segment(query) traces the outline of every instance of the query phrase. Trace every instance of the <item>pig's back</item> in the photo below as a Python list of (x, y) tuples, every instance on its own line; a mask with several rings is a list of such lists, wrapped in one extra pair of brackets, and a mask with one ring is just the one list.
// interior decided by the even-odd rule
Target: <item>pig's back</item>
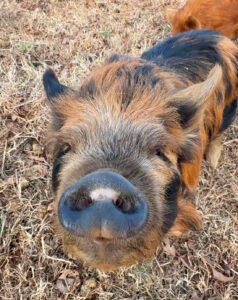
[(238, 53), (237, 48), (232, 41), (214, 31), (206, 30), (197, 30), (193, 31), (182, 33), (168, 39), (158, 44), (142, 54), (141, 58), (154, 63), (159, 66), (164, 68), (168, 71), (174, 72), (186, 80), (196, 83), (206, 79), (209, 72), (215, 64), (221, 65), (223, 69), (223, 78), (226, 89), (226, 97), (229, 103), (233, 97), (237, 87), (238, 67), (237, 63), (238, 59)]

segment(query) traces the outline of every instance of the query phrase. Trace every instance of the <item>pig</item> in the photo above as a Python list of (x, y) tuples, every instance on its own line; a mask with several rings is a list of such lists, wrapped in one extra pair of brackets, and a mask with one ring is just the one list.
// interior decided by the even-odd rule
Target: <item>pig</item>
[(172, 24), (172, 34), (173, 36), (179, 33), (192, 30), (206, 29), (215, 30), (231, 39), (235, 39), (238, 35), (238, 0), (224, 0), (220, 1), (214, 0), (189, 0), (185, 5), (185, 6), (178, 10), (172, 8), (168, 8), (166, 13), (168, 21)]
[(111, 55), (102, 66), (92, 72), (88, 79), (76, 90), (61, 84), (52, 70), (48, 69), (43, 76), (43, 83), (51, 113), (51, 123), (47, 139), (47, 148), (54, 158), (52, 174), (52, 185), (55, 197), (55, 231), (61, 238), (65, 251), (69, 256), (86, 264), (104, 271), (115, 270), (122, 266), (126, 267), (152, 259), (165, 236), (180, 237), (192, 230), (201, 230), (202, 220), (194, 205), (194, 196), (200, 173), (203, 157), (216, 167), (220, 156), (223, 132), (227, 129), (234, 119), (237, 105), (237, 68), (238, 49), (231, 40), (213, 31), (202, 30), (179, 34), (160, 43), (137, 58), (115, 54)]

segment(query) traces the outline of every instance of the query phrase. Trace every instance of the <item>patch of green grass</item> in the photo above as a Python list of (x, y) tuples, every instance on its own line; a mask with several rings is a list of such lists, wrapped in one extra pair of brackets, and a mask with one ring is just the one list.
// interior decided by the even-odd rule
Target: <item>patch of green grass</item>
[(33, 45), (28, 44), (24, 42), (20, 42), (19, 46), (18, 47), (19, 51), (23, 53), (27, 53), (31, 51), (34, 47)]
[(105, 31), (101, 33), (103, 38), (106, 39), (110, 38), (110, 32), (106, 31)]

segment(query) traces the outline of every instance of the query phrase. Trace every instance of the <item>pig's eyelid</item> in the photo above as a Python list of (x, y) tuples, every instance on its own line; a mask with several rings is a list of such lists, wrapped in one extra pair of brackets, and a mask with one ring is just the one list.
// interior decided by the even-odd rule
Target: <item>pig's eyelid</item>
[(162, 159), (164, 161), (168, 163), (171, 163), (170, 159), (159, 149), (157, 150), (156, 151), (156, 155)]

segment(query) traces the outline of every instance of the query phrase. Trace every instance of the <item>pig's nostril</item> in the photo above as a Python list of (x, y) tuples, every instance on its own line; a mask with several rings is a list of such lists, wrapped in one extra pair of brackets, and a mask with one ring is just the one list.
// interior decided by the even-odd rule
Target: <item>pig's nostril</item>
[(118, 208), (120, 208), (122, 206), (122, 202), (120, 198), (118, 199), (115, 201), (114, 200), (114, 205)]
[(70, 204), (70, 207), (74, 210), (78, 210), (80, 211), (92, 205), (93, 201), (90, 196), (86, 195), (83, 195), (79, 193), (74, 193), (74, 194), (70, 196), (68, 200)]
[(109, 240), (109, 239), (102, 237), (98, 237), (93, 239), (97, 242), (104, 242)]
[(121, 197), (120, 197), (113, 202), (115, 207), (121, 211), (121, 212), (126, 213), (133, 213), (134, 209), (134, 204), (128, 199), (124, 199)]

